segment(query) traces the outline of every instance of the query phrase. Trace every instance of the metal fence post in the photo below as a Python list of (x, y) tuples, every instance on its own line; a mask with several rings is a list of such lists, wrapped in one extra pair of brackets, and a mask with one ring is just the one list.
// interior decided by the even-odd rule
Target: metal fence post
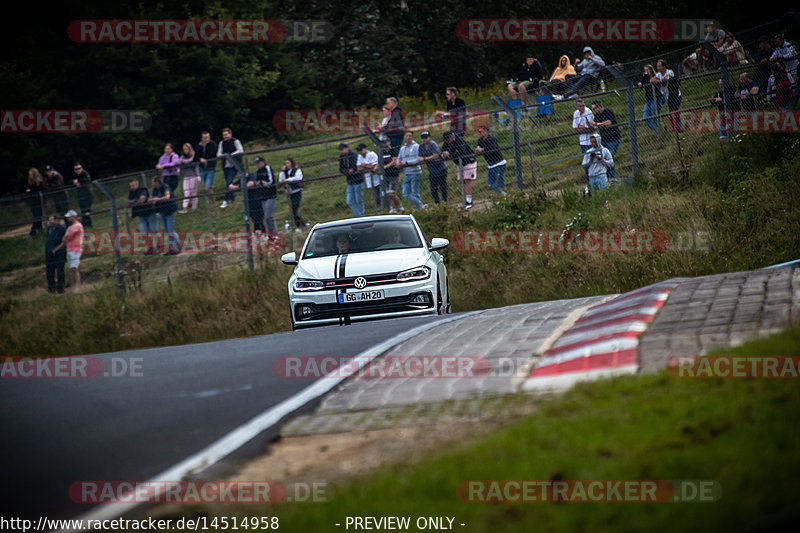
[(243, 164), (235, 157), (229, 157), (228, 159), (234, 166), (241, 175), (240, 182), (240, 190), (242, 194), (243, 223), (245, 232), (246, 246), (247, 264), (250, 271), (254, 271), (254, 266), (249, 217), (248, 190), (246, 182), (247, 173)]
[(512, 128), (512, 141), (515, 166), (515, 175), (518, 189), (523, 191), (522, 169), (520, 143), (519, 134), (519, 123), (516, 111), (508, 105), (501, 97), (493, 96), (492, 100), (508, 113)]
[(627, 116), (630, 151), (632, 170), (634, 177), (638, 172), (638, 150), (637, 127), (634, 96), (633, 89), (633, 83), (624, 76), (619, 70), (612, 66), (606, 66), (607, 70), (619, 81), (626, 87)]
[(114, 242), (115, 269), (117, 281), (116, 288), (117, 297), (123, 297), (125, 292), (124, 288), (124, 284), (120, 253), (120, 244), (118, 238), (119, 232), (119, 228), (116, 202), (114, 197), (110, 190), (100, 181), (92, 181), (91, 183), (97, 186), (108, 199), (110, 204), (110, 212)]

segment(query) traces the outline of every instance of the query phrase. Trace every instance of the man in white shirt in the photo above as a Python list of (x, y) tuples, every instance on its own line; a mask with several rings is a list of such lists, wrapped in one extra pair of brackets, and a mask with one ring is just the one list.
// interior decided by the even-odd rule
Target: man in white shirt
[(357, 170), (363, 173), (365, 181), (365, 185), (367, 189), (372, 189), (374, 201), (377, 208), (381, 208), (380, 180), (380, 176), (377, 171), (378, 169), (378, 158), (376, 153), (367, 149), (366, 144), (362, 143), (357, 146), (358, 155), (357, 160)]
[[(590, 140), (590, 135), (593, 130), (589, 125), (589, 121), (594, 121), (594, 116), (591, 110), (585, 106), (583, 98), (576, 98), (576, 110), (573, 114), (573, 119), (572, 128), (576, 133), (580, 133), (579, 138), (579, 143), (582, 154), (588, 151), (592, 146)], [(584, 169), (587, 180), (589, 179), (588, 169)]]

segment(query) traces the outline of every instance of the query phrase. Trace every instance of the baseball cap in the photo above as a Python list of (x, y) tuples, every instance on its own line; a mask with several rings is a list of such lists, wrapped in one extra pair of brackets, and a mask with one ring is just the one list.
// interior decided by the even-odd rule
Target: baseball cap
[(420, 135), (422, 136), (420, 137), (428, 137), (430, 136), (430, 132), (426, 130), (427, 131), (422, 131)]
[(586, 51), (593, 52), (592, 48), (588, 46), (587, 46), (583, 48), (583, 53), (588, 52)]
[(255, 160), (257, 163), (260, 162), (265, 162), (265, 159), (262, 157), (256, 157)]
[(348, 145), (345, 143), (340, 143), (338, 147), (340, 149), (348, 148)]
[(52, 166), (50, 165), (46, 165), (45, 168), (46, 171), (54, 170)]
[(77, 217), (77, 215), (76, 211), (72, 210), (70, 210), (63, 216), (66, 218), (73, 217)]
[(453, 132), (449, 131), (443, 133), (443, 139), (447, 139), (453, 136)]

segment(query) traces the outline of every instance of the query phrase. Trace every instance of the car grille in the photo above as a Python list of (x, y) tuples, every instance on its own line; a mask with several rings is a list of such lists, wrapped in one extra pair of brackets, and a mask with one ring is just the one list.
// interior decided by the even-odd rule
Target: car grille
[[(298, 322), (323, 319), (362, 316), (375, 314), (403, 312), (434, 308), (435, 302), (430, 292), (424, 291), (401, 296), (388, 298), (378, 301), (353, 304), (336, 303), (324, 304), (304, 303), (295, 305), (294, 314)], [(427, 303), (411, 303), (415, 297), (422, 294), (427, 296)], [(307, 307), (311, 309), (311, 313), (300, 316), (299, 307)]]
[(367, 287), (371, 287), (379, 285), (386, 285), (388, 284), (401, 283), (396, 279), (398, 272), (388, 273), (363, 276), (356, 276), (341, 278), (320, 280), (325, 284), (325, 289), (340, 289), (355, 288), (354, 282), (357, 277), (364, 277), (367, 282)]

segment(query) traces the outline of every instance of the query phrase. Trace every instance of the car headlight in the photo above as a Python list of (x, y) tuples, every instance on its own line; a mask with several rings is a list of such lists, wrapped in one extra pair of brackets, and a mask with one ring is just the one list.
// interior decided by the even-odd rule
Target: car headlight
[(428, 279), (431, 274), (431, 269), (426, 266), (421, 266), (415, 268), (404, 271), (399, 273), (396, 278), (399, 281), (408, 281), (421, 280)]
[(294, 290), (298, 292), (311, 291), (316, 291), (324, 289), (324, 284), (322, 281), (314, 280), (299, 279), (294, 282)]

